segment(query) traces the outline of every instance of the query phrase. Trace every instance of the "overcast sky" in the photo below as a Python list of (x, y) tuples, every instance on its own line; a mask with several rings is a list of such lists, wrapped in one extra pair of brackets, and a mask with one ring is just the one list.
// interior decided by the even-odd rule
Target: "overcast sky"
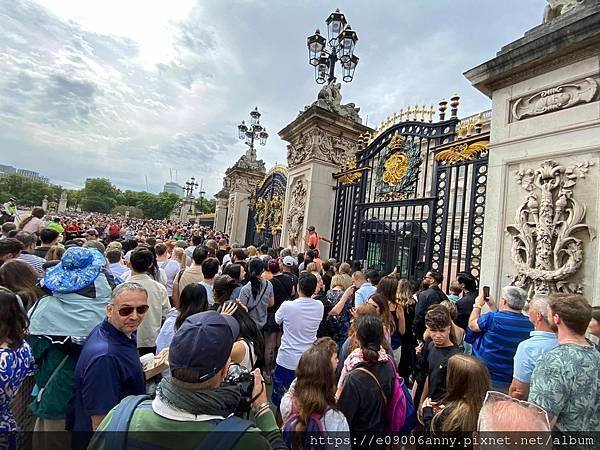
[(66, 187), (81, 187), (87, 177), (108, 177), (120, 188), (145, 190), (147, 175), (150, 191), (158, 192), (176, 169), (179, 183), (192, 176), (203, 179), (208, 197), (221, 188), (223, 172), (245, 152), (245, 145), (237, 139), (237, 125), (257, 105), (263, 114), (261, 121), (272, 137), (257, 153), (269, 165), (286, 161), (286, 144), (276, 134), (314, 100), (320, 87), (314, 81), (314, 70), (307, 62), (306, 38), (318, 27), (325, 31), (324, 19), (338, 6), (360, 37), (355, 52), (360, 58), (353, 82), (342, 86), (343, 102), (355, 102), (361, 109), (361, 117), (371, 126), (409, 104), (434, 103), (457, 92), (461, 97), (460, 117), (490, 108), (490, 100), (474, 89), (461, 73), (493, 57), (501, 46), (516, 39), (541, 22), (545, 0), (356, 0), (352, 1), (248, 0), (0, 0), (0, 163), (35, 170)]

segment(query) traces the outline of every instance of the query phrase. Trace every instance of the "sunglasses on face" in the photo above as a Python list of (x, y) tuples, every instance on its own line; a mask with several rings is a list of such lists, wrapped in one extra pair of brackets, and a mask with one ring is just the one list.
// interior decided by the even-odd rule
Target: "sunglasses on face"
[(132, 314), (134, 310), (139, 314), (144, 314), (148, 311), (149, 307), (148, 305), (143, 305), (138, 307), (128, 306), (124, 307), (118, 310), (119, 315), (123, 317), (124, 317), (128, 316)]

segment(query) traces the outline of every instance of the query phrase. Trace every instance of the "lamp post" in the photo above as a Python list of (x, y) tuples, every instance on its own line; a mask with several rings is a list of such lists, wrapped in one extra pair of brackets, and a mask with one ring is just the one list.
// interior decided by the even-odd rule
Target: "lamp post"
[(344, 82), (352, 82), (355, 69), (358, 63), (359, 59), (354, 53), (354, 49), (358, 38), (356, 32), (352, 30), (345, 17), (337, 8), (326, 20), (328, 38), (322, 37), (318, 28), (315, 33), (307, 38), (307, 45), (309, 52), (309, 64), (315, 67), (315, 81), (319, 84), (330, 83), (336, 79), (335, 74), (335, 67), (338, 60), (342, 67), (343, 74), (342, 78)]
[(203, 196), (206, 192), (203, 189), (203, 179), (201, 179), (200, 182), (200, 188), (198, 192), (198, 194), (200, 198), (200, 213), (203, 214)]
[(260, 145), (264, 146), (269, 136), (265, 128), (260, 123), (261, 114), (258, 110), (258, 107), (254, 107), (256, 108), (250, 112), (250, 122), (247, 126), (244, 120), (238, 125), (239, 139), (245, 139), (245, 143), (249, 148), (246, 154), (252, 160), (256, 160), (256, 152), (254, 146), (255, 139), (259, 141)]
[(184, 191), (186, 192), (186, 198), (192, 198), (194, 190), (198, 187), (198, 183), (195, 181), (195, 177), (192, 176), (189, 181), (186, 182)]

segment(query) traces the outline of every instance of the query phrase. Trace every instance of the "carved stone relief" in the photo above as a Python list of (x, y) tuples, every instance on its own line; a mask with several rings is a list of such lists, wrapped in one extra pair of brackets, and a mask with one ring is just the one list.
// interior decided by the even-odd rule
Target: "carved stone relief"
[(514, 120), (520, 120), (530, 117), (538, 116), (547, 113), (572, 107), (584, 103), (589, 103), (596, 99), (598, 91), (598, 81), (592, 78), (587, 78), (571, 83), (563, 84), (538, 92), (533, 95), (519, 98), (512, 104), (512, 115)]
[(337, 164), (348, 155), (353, 154), (357, 151), (357, 142), (351, 140), (343, 137), (333, 136), (321, 129), (315, 127), (299, 135), (288, 147), (288, 166), (293, 167), (306, 161), (313, 158), (323, 161)]
[(230, 195), (228, 203), (227, 216), (225, 231), (226, 234), (231, 235), (234, 215), (236, 214), (235, 207), (235, 199), (234, 195)]
[(302, 233), (304, 227), (305, 209), (307, 197), (307, 187), (305, 179), (303, 177), (295, 180), (290, 194), (289, 209), (287, 216), (287, 220), (288, 238), (291, 248), (298, 247), (301, 239)]
[(315, 105), (335, 113), (359, 123), (363, 123), (359, 115), (360, 108), (357, 108), (354, 103), (350, 103), (343, 105), (341, 103), (342, 98), (341, 91), (341, 83), (337, 83), (333, 80), (322, 87), (318, 94), (317, 100), (310, 105), (306, 106), (304, 110), (299, 113), (300, 115), (309, 108), (314, 105)]
[(511, 258), (518, 272), (513, 281), (518, 286), (528, 290), (530, 294), (536, 293), (545, 294), (552, 292), (582, 292), (583, 286), (572, 281), (572, 277), (577, 273), (583, 264), (584, 252), (583, 241), (576, 236), (588, 235), (591, 241), (595, 237), (594, 232), (585, 222), (586, 207), (574, 198), (573, 191), (578, 179), (584, 179), (593, 162), (581, 163), (566, 167), (552, 160), (546, 160), (536, 169), (530, 169), (515, 172), (516, 181), (529, 194), (517, 211), (514, 224), (508, 226), (507, 230), (512, 237)]
[(546, 23), (558, 17), (563, 16), (573, 11), (580, 6), (584, 6), (583, 5), (587, 0), (547, 0), (548, 5), (546, 5), (544, 12), (544, 17), (543, 22)]

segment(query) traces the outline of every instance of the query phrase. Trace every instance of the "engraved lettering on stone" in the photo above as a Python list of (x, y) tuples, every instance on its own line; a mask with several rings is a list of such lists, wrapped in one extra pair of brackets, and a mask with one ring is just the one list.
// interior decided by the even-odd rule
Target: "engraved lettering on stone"
[(569, 84), (565, 84), (541, 91), (529, 97), (522, 97), (515, 101), (512, 108), (512, 113), (515, 120), (520, 120), (529, 117), (538, 116), (547, 113), (572, 107), (584, 103), (588, 103), (594, 100), (598, 91), (598, 82), (590, 77), (583, 80)]
[(512, 236), (511, 258), (517, 270), (513, 281), (518, 286), (528, 290), (530, 294), (538, 293), (545, 294), (552, 292), (583, 292), (583, 286), (570, 280), (582, 266), (584, 254), (583, 242), (579, 237), (585, 234), (592, 240), (595, 236), (592, 228), (585, 223), (586, 207), (574, 198), (573, 191), (578, 178), (583, 179), (594, 162), (587, 162), (565, 167), (552, 160), (543, 162), (536, 170), (530, 169), (515, 172), (516, 182), (529, 194), (516, 213), (515, 222), (506, 229)]

